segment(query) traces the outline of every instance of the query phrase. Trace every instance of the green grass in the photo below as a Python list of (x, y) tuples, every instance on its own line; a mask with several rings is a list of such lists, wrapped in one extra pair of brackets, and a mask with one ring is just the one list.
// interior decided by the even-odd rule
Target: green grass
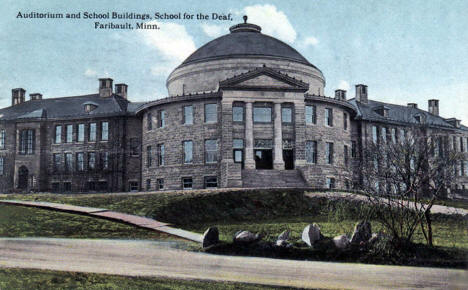
[(159, 278), (129, 277), (110, 275), (85, 273), (65, 272), (54, 271), (6, 268), (0, 268), (0, 289), (4, 290), (13, 289), (87, 289), (171, 289), (186, 289), (190, 290), (201, 289), (270, 289), (292, 289), (290, 288), (225, 282), (214, 282), (194, 280), (179, 280)]

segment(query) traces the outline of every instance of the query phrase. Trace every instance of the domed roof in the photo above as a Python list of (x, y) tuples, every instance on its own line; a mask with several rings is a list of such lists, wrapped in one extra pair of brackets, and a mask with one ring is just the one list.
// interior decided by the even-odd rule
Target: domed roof
[[(245, 23), (235, 25), (230, 28), (231, 33), (220, 37), (209, 42), (197, 50), (186, 59), (181, 65), (182, 66), (193, 63), (218, 59), (245, 57), (260, 57), (264, 56), (269, 57), (285, 59), (301, 63), (315, 67), (306, 60), (302, 55), (289, 45), (275, 38), (261, 33), (261, 28), (257, 25)], [(243, 18), (246, 22), (246, 17)]]

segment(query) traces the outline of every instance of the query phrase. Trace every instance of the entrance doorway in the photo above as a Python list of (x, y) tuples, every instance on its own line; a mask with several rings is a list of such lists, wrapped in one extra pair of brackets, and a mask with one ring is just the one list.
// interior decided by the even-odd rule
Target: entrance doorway
[(29, 172), (26, 166), (21, 166), (18, 171), (18, 189), (23, 189), (23, 190), (28, 188), (28, 184)]
[(290, 170), (294, 169), (294, 157), (293, 150), (291, 149), (284, 149), (283, 152), (283, 159), (285, 164), (285, 168), (286, 170)]
[(255, 149), (254, 153), (255, 157), (256, 169), (273, 169), (273, 164), (272, 149)]

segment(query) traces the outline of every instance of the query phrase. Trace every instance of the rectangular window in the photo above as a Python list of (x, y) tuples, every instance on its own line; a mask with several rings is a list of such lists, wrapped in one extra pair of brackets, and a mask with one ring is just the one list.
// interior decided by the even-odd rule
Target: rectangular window
[(164, 144), (158, 144), (157, 147), (158, 165), (158, 166), (162, 166), (165, 165), (165, 148)]
[(64, 189), (65, 192), (70, 192), (72, 191), (72, 187), (71, 182), (65, 182), (63, 183)]
[(77, 171), (84, 171), (84, 153), (80, 152), (76, 154), (76, 161)]
[(387, 140), (387, 131), (386, 127), (382, 127), (381, 130), (381, 137), (383, 142), (386, 142)]
[(317, 120), (316, 111), (316, 106), (314, 105), (306, 105), (305, 109), (306, 119), (306, 124), (316, 124), (316, 118)]
[(464, 161), (461, 160), (460, 163), (459, 170), (459, 174), (457, 175), (462, 176), (463, 176), (464, 172)]
[(104, 170), (108, 170), (109, 168), (109, 153), (107, 152), (102, 152), (100, 156), (101, 156), (101, 169)]
[(396, 133), (397, 135), (396, 131), (396, 128), (392, 128), (391, 131), (391, 138), (393, 143), (396, 143), (396, 138), (397, 140)]
[(377, 126), (372, 126), (372, 140), (374, 144), (377, 144), (378, 142), (378, 130)]
[(4, 175), (4, 161), (5, 163), (4, 157), (0, 157), (0, 176)]
[(130, 151), (132, 156), (139, 156), (139, 143), (138, 138), (131, 138), (130, 141)]
[(218, 186), (217, 181), (217, 177), (215, 176), (211, 176), (209, 177), (205, 177), (204, 180), (204, 187), (207, 188), (217, 188)]
[(99, 181), (98, 184), (98, 190), (103, 192), (108, 191), (108, 182), (106, 181)]
[(152, 130), (152, 115), (151, 113), (147, 113), (146, 123), (147, 127), (147, 130)]
[(464, 152), (463, 139), (462, 137), (459, 138), (460, 144), (460, 151), (463, 152)]
[(84, 142), (84, 132), (85, 128), (84, 124), (78, 124), (77, 141), (78, 142)]
[(19, 154), (23, 155), (28, 154), (34, 154), (35, 140), (35, 130), (31, 129), (25, 129), (27, 130), (22, 130), (20, 131), (19, 150)]
[(55, 173), (60, 172), (61, 162), (61, 154), (57, 153), (53, 154), (53, 170)]
[(60, 190), (60, 183), (56, 182), (53, 182), (51, 185), (51, 191), (54, 192), (59, 192)]
[(217, 104), (205, 104), (205, 123), (216, 123), (217, 121)]
[(158, 188), (156, 189), (160, 190), (163, 190), (164, 188), (164, 179), (157, 179), (157, 184)]
[(457, 136), (453, 136), (453, 143), (452, 141), (453, 145), (452, 143), (453, 147), (453, 149), (456, 153), (457, 150), (456, 137)]
[(348, 146), (346, 145), (344, 145), (344, 162), (346, 167), (348, 167), (349, 163), (348, 148)]
[(186, 177), (182, 178), (182, 185), (183, 189), (192, 189), (193, 187), (193, 181), (192, 177)]
[(467, 176), (468, 176), (468, 160), (465, 160), (464, 163), (465, 163), (464, 170), (464, 175)]
[(306, 157), (307, 163), (317, 164), (317, 141), (307, 141), (306, 144)]
[(5, 144), (6, 134), (4, 129), (3, 129), (1, 130), (0, 131), (0, 149), (5, 149)]
[(73, 158), (72, 153), (65, 153), (65, 169), (67, 173), (68, 173), (72, 172), (73, 164), (72, 165), (72, 160)]
[(243, 156), (244, 140), (242, 139), (233, 139), (233, 152), (234, 162), (239, 163), (243, 163)]
[(352, 158), (356, 158), (357, 156), (357, 143), (356, 141), (352, 141), (351, 156)]
[(138, 182), (136, 181), (130, 181), (129, 184), (129, 190), (133, 192), (135, 192), (139, 190)]
[(57, 125), (55, 128), (55, 144), (60, 144), (62, 141), (62, 127), (61, 125)]
[(335, 187), (335, 179), (333, 178), (327, 178), (326, 181), (326, 188), (330, 189), (334, 189)]
[(281, 115), (283, 124), (284, 123), (291, 123), (292, 121), (292, 108), (284, 107), (282, 110)]
[(191, 106), (184, 106), (183, 109), (183, 123), (187, 125), (192, 125), (193, 123), (193, 106), (189, 105)]
[(66, 143), (70, 143), (73, 142), (73, 125), (67, 125), (66, 128)]
[(325, 111), (325, 124), (331, 127), (332, 125), (333, 127), (333, 110), (330, 108), (326, 108)]
[(95, 170), (96, 168), (96, 153), (94, 152), (89, 152), (88, 155), (88, 170)]
[(166, 112), (165, 110), (161, 110), (159, 111), (158, 126), (160, 128), (164, 128), (166, 124)]
[(345, 113), (343, 113), (343, 124), (344, 130), (347, 130), (348, 126), (348, 115)]
[(210, 139), (212, 140), (205, 140), (205, 163), (216, 163), (218, 160), (218, 140), (214, 139)]
[(109, 137), (109, 123), (107, 122), (102, 122), (101, 125), (101, 141), (108, 141)]
[(334, 144), (330, 142), (327, 142), (326, 145), (326, 152), (327, 164), (333, 164), (334, 160)]
[(146, 179), (146, 191), (150, 191), (151, 189), (151, 179)]
[(89, 137), (88, 141), (93, 142), (97, 141), (96, 140), (96, 123), (90, 123), (89, 126)]
[(270, 107), (254, 107), (253, 110), (253, 115), (254, 122), (266, 123), (270, 123), (272, 119), (272, 108)]
[(237, 106), (233, 106), (233, 121), (236, 122), (243, 122), (244, 120), (244, 107), (239, 105)]
[(183, 151), (184, 164), (191, 164), (193, 161), (193, 142), (191, 141), (184, 141), (183, 143), (183, 147), (184, 153)]
[(147, 146), (146, 150), (147, 156), (146, 166), (149, 167), (153, 166), (152, 165), (152, 148), (151, 146)]

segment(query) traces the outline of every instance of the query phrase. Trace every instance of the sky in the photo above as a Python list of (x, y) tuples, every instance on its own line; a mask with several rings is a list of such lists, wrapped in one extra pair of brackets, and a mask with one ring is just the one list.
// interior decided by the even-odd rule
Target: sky
[[(228, 33), (229, 26), (242, 22), (242, 15), (248, 15), (248, 22), (260, 25), (263, 33), (273, 36), (292, 46), (323, 72), (326, 80), (325, 95), (332, 96), (337, 88), (348, 90), (348, 98), (354, 97), (354, 84), (367, 84), (370, 99), (404, 105), (409, 102), (416, 102), (421, 109), (427, 109), (427, 99), (440, 99), (440, 113), (444, 118), (456, 117), (468, 126), (468, 33), (468, 0), (438, 1), (434, 0), (394, 1), (335, 1), (331, 0), (263, 1), (222, 0), (200, 1), (138, 1), (44, 1), (0, 0), (0, 37), (0, 107), (11, 106), (11, 89), (21, 87), (28, 93), (41, 93), (46, 98), (97, 93), (98, 77), (112, 77), (115, 83), (127, 83), (130, 101), (150, 101), (167, 96), (166, 80), (170, 72), (195, 50), (212, 39)], [(85, 12), (106, 13), (115, 11), (148, 14), (153, 18), (143, 21), (160, 26), (159, 30), (129, 30), (95, 29), (95, 22), (108, 23), (142, 22), (137, 20), (83, 19)], [(232, 20), (153, 19), (155, 13), (179, 14), (184, 14), (231, 15)], [(31, 12), (44, 13), (80, 13), (81, 19), (29, 19), (17, 17), (19, 12), (26, 14)]]

